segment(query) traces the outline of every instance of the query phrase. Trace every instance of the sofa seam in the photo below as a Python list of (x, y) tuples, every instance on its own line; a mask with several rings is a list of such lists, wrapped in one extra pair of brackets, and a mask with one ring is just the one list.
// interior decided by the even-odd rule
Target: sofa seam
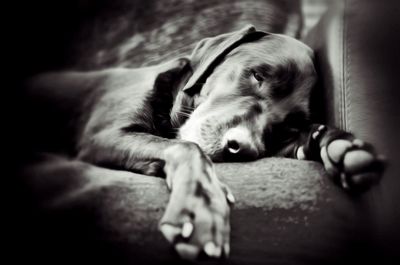
[(349, 90), (351, 79), (350, 67), (351, 53), (351, 48), (348, 31), (348, 17), (346, 16), (346, 12), (348, 5), (348, 1), (344, 0), (343, 19), (343, 30), (344, 38), (343, 36), (344, 58), (345, 62), (343, 64), (343, 71), (345, 77), (344, 80), (342, 98), (343, 118), (342, 116), (343, 122), (343, 129), (348, 131), (350, 125), (349, 121), (350, 109), (350, 88)]
[(339, 120), (339, 124), (338, 124), (340, 128), (344, 128), (345, 127), (344, 123), (343, 114), (343, 92), (345, 80), (344, 62), (345, 58), (344, 37), (344, 12), (340, 17), (337, 29), (338, 30), (339, 44), (340, 42), (339, 51), (339, 55), (341, 50), (344, 53), (338, 58), (339, 60), (340, 82), (339, 80), (340, 87), (338, 93), (339, 106), (338, 107)]

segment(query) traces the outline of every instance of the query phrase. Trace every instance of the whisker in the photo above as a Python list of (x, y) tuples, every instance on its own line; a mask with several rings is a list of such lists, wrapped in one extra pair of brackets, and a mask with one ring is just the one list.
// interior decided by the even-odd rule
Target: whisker
[(190, 113), (188, 113), (181, 111), (176, 111), (177, 114), (188, 117), (190, 116)]
[(175, 112), (180, 113), (190, 114), (190, 113), (183, 110), (180, 110)]
[(189, 107), (183, 106), (181, 107), (185, 112), (185, 110), (192, 111), (196, 108), (192, 107)]

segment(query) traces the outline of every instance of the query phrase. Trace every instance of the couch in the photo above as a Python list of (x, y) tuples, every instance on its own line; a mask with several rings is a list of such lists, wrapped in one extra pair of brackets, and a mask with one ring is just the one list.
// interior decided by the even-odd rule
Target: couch
[[(400, 197), (397, 191), (399, 185), (398, 142), (397, 83), (394, 79), (398, 76), (400, 38), (398, 34), (398, 4), (392, 1), (378, 3), (374, 1), (344, 0), (331, 5), (318, 24), (303, 39), (315, 50), (317, 68), (320, 78), (313, 94), (312, 107), (314, 119), (354, 132), (357, 136), (374, 144), (389, 160), (388, 169), (380, 185), (361, 195), (349, 194), (334, 185), (318, 163), (280, 158), (268, 158), (246, 163), (220, 163), (215, 166), (219, 177), (230, 186), (237, 200), (231, 214), (232, 236), (231, 256), (222, 264), (357, 264), (362, 263), (395, 264), (396, 260), (400, 213), (397, 201)], [(16, 199), (11, 211), (11, 235), (8, 244), (14, 263), (33, 261), (42, 263), (153, 264), (187, 264), (180, 260), (156, 228), (168, 199), (168, 191), (162, 179), (124, 172), (114, 179), (99, 175), (92, 171), (90, 177), (105, 179), (68, 200), (37, 206), (36, 201), (56, 196), (60, 183), (65, 186), (69, 178), (75, 178), (74, 170), (85, 167), (84, 163), (71, 159), (60, 164), (56, 157), (51, 165), (42, 166), (39, 159), (29, 164), (17, 163), (20, 178), (14, 195)], [(92, 23), (89, 31), (82, 31), (74, 37), (101, 35), (101, 39), (79, 43), (65, 54), (86, 54), (62, 62), (43, 64), (43, 69), (26, 70), (32, 72), (63, 64), (67, 68), (89, 69), (120, 65), (133, 67), (155, 63), (188, 52), (194, 43), (186, 40), (194, 40), (207, 34), (233, 30), (248, 22), (255, 24), (259, 29), (290, 34), (299, 37), (300, 28), (299, 1), (268, 1), (267, 7), (260, 1), (250, 1), (253, 5), (241, 4), (239, 0), (228, 6), (221, 1), (198, 1), (199, 9), (189, 9), (212, 23), (213, 13), (206, 7), (219, 4), (224, 11), (234, 6), (226, 15), (224, 27), (201, 28), (193, 33), (193, 28), (175, 18), (175, 22), (186, 27), (189, 37), (179, 40), (159, 39), (144, 28), (153, 26), (158, 33), (170, 36), (169, 27), (156, 27), (163, 18), (151, 16), (151, 11), (167, 12), (177, 7), (172, 3), (169, 7), (153, 5), (154, 0), (143, 6), (133, 5), (134, 14), (126, 20), (126, 1), (120, 1), (122, 6), (112, 6), (113, 12), (91, 14), (91, 1), (76, 1), (83, 5), (84, 14), (94, 18), (80, 23)], [(140, 15), (149, 18), (130, 26), (128, 21)], [(274, 17), (264, 16), (263, 11), (275, 8)], [(200, 260), (193, 264), (221, 263), (214, 260)], [(116, 30), (100, 31), (107, 25), (114, 25)], [(141, 44), (145, 40), (152, 40), (152, 44), (145, 48)], [(116, 24), (103, 22), (113, 18), (117, 20)], [(125, 44), (115, 48), (116, 39)], [(133, 39), (125, 38), (128, 33), (134, 35)], [(169, 46), (161, 51), (160, 43)]]

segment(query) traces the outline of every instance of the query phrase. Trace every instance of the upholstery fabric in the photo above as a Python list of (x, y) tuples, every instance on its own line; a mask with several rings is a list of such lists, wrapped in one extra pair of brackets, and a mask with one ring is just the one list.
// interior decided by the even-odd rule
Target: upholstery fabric
[[(368, 219), (364, 220), (365, 216), (364, 202), (359, 199), (351, 199), (340, 189), (332, 184), (324, 172), (323, 167), (318, 163), (279, 158), (267, 158), (249, 163), (231, 163), (215, 164), (219, 178), (229, 185), (235, 195), (237, 202), (232, 210), (231, 219), (232, 230), (231, 239), (231, 256), (222, 264), (343, 264), (364, 260), (364, 253), (358, 253), (357, 249), (365, 250), (368, 235), (366, 231)], [(55, 263), (68, 264), (78, 259), (82, 262), (102, 264), (177, 264), (181, 262), (158, 230), (158, 224), (168, 200), (168, 191), (163, 179), (126, 172), (124, 173), (92, 167), (89, 175), (94, 179), (103, 179), (96, 185), (87, 185), (84, 189), (65, 200), (45, 206), (28, 219), (24, 218), (18, 234), (14, 232), (14, 239), (26, 246), (27, 255), (14, 257), (17, 262), (28, 258), (46, 264)], [(34, 166), (26, 169), (30, 178), (36, 179), (35, 183), (48, 182), (54, 177), (67, 179), (76, 177), (73, 171), (87, 166), (81, 162), (71, 161), (61, 167), (49, 166), (45, 175), (43, 168), (39, 170)], [(46, 192), (39, 187), (29, 200), (32, 204), (38, 195), (51, 197), (56, 190), (56, 186)]]

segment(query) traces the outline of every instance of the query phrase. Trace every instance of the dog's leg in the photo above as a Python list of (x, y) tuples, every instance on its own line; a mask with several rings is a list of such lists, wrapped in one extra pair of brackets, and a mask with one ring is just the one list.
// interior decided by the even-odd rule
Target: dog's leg
[[(160, 171), (164, 171), (168, 187), (171, 191), (170, 199), (163, 217), (160, 222), (160, 229), (168, 241), (172, 243), (179, 254), (184, 258), (193, 259), (203, 250), (209, 257), (220, 257), (224, 252), (226, 256), (229, 252), (229, 236), (230, 232), (229, 217), (230, 211), (229, 202), (233, 202), (233, 197), (225, 185), (218, 180), (211, 161), (196, 144), (175, 139), (170, 139), (159, 136), (158, 131), (161, 123), (169, 119), (162, 115), (169, 114), (169, 106), (162, 102), (154, 101), (144, 101), (142, 108), (132, 108), (134, 98), (126, 96), (130, 91), (123, 90), (118, 93), (112, 93), (101, 99), (108, 104), (115, 106), (114, 110), (97, 108), (100, 112), (92, 115), (77, 147), (77, 158), (98, 165), (132, 171), (152, 175), (159, 175)], [(168, 101), (173, 99), (166, 98), (185, 75), (188, 70), (188, 59), (180, 59), (172, 62), (158, 70), (167, 72), (157, 73), (153, 91), (157, 100), (161, 98)], [(167, 122), (164, 126), (169, 127)], [(107, 122), (103, 124), (106, 118)]]
[(143, 161), (148, 161), (165, 170), (167, 184), (171, 191), (170, 200), (163, 218), (160, 223), (160, 229), (169, 242), (174, 244), (177, 251), (183, 258), (195, 258), (203, 250), (208, 256), (219, 257), (224, 253), (229, 254), (229, 214), (230, 210), (228, 202), (234, 202), (232, 194), (217, 178), (211, 161), (196, 144), (192, 143), (166, 139), (151, 135), (138, 133), (126, 134), (118, 137), (111, 131), (105, 131), (92, 141), (90, 148), (83, 149), (79, 156), (82, 159), (97, 164), (104, 164), (119, 165), (124, 168), (136, 171), (137, 167), (143, 166)]
[[(95, 93), (97, 97), (90, 97), (92, 101), (90, 107), (81, 106), (82, 110), (88, 109), (87, 113), (82, 111), (87, 117), (82, 118), (84, 124), (78, 127), (78, 131), (74, 153), (77, 159), (97, 165), (154, 175), (158, 175), (159, 171), (164, 171), (168, 186), (171, 190), (170, 199), (163, 217), (160, 223), (160, 230), (169, 241), (173, 243), (178, 253), (184, 258), (195, 258), (203, 250), (208, 256), (217, 257), (229, 253), (229, 217), (230, 209), (228, 201), (233, 202), (233, 197), (226, 187), (218, 180), (210, 160), (196, 144), (157, 136), (160, 123), (164, 121), (164, 116), (157, 112), (166, 112), (169, 116), (168, 105), (160, 106), (160, 102), (147, 99), (153, 93), (157, 93), (174, 94), (173, 90), (185, 77), (190, 67), (185, 67), (190, 62), (186, 59), (182, 59), (149, 69), (108, 71), (102, 74), (101, 78), (87, 90)], [(65, 78), (71, 81), (79, 81), (81, 76), (73, 74)], [(52, 85), (49, 81), (56, 81), (53, 75), (44, 81), (51, 90)], [(148, 89), (155, 77), (154, 90)], [(160, 128), (169, 127), (167, 122)], [(62, 87), (55, 91), (65, 91)], [(132, 85), (128, 85), (131, 81), (135, 81)], [(70, 102), (75, 102), (75, 97)]]
[(339, 129), (317, 124), (312, 124), (306, 131), (302, 132), (296, 143), (286, 150), (286, 156), (301, 159), (313, 160), (322, 162), (325, 168), (334, 181), (344, 188), (353, 191), (364, 191), (374, 184), (378, 182), (384, 170), (384, 158), (378, 155), (372, 145), (356, 138), (353, 134)]
[(174, 242), (176, 250), (183, 256), (190, 259), (196, 257), (202, 249), (209, 257), (219, 257), (222, 255), (229, 255), (229, 236), (230, 232), (229, 215), (230, 210), (228, 203), (234, 203), (234, 197), (224, 184), (219, 181), (215, 173), (211, 160), (206, 156), (203, 153), (197, 145), (191, 143), (182, 145), (175, 145), (166, 149), (164, 153), (166, 164), (164, 169), (167, 176), (167, 183), (172, 191), (170, 201), (167, 207), (165, 214), (160, 223), (160, 228), (164, 235), (170, 242)]

